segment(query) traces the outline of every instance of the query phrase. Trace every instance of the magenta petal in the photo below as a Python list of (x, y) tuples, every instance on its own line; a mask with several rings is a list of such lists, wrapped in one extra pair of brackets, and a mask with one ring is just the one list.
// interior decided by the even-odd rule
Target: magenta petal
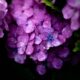
[(66, 5), (62, 10), (63, 16), (65, 19), (69, 19), (73, 16), (74, 12), (74, 9), (72, 8), (68, 5)]
[(80, 14), (79, 16), (79, 11), (76, 11), (72, 18), (71, 19), (71, 28), (74, 32), (74, 30), (78, 30), (80, 27), (79, 18)]
[(54, 58), (52, 62), (53, 67), (56, 69), (61, 69), (62, 65), (63, 65), (63, 61), (62, 60), (58, 58)]
[(67, 0), (68, 4), (72, 7), (80, 9), (80, 0)]
[(46, 71), (46, 69), (44, 65), (38, 65), (36, 69), (37, 71), (40, 75), (44, 75)]

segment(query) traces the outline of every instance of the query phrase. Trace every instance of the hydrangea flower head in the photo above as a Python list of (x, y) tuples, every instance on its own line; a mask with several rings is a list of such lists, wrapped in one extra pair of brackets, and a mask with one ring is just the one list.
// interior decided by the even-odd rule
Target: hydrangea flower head
[[(20, 63), (20, 64), (24, 64), (27, 58), (28, 57), (34, 61), (37, 65), (36, 69), (39, 74), (41, 75), (45, 74), (46, 70), (46, 66), (42, 63), (46, 61), (47, 67), (49, 67), (57, 69), (61, 69), (62, 65), (63, 67), (64, 60), (69, 54), (69, 50), (66, 45), (62, 47), (61, 45), (65, 45), (64, 44), (67, 40), (69, 38), (72, 36), (73, 31), (78, 29), (78, 26), (76, 26), (80, 24), (78, 22), (79, 14), (79, 10), (76, 11), (76, 13), (73, 7), (69, 4), (64, 7), (62, 12), (65, 19), (62, 18), (64, 17), (59, 16), (55, 16), (55, 14), (48, 13), (48, 12), (44, 4), (39, 2), (39, 0), (12, 0), (12, 1), (8, 8), (8, 6), (5, 0), (0, 0), (0, 33), (0, 37), (3, 37), (4, 33), (3, 32), (4, 29), (8, 30), (8, 28), (9, 28), (7, 40), (7, 43), (9, 51), (9, 57), (14, 59), (14, 61)], [(67, 20), (67, 19), (71, 19), (71, 23)], [(49, 50), (53, 48), (53, 49), (50, 53)], [(53, 3), (55, 3), (55, 0), (53, 0)], [(70, 11), (66, 13), (67, 10), (69, 10)], [(75, 24), (75, 27), (72, 26)], [(67, 14), (64, 14), (65, 13)], [(55, 48), (57, 49), (54, 49)]]

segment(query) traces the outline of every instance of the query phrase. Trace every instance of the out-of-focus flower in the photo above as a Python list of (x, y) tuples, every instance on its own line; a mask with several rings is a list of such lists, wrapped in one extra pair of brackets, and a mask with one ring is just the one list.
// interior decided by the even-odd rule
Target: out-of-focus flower
[(68, 48), (66, 47), (58, 47), (51, 52), (49, 52), (47, 60), (47, 66), (50, 68), (61, 69), (63, 65), (64, 61), (68, 56), (70, 52)]
[(7, 4), (5, 0), (0, 0), (0, 19), (4, 18), (4, 17), (6, 14), (8, 10), (7, 9)]
[(4, 29), (7, 30), (8, 28), (8, 26), (6, 22), (5, 17), (7, 13), (8, 9), (7, 8), (7, 2), (4, 0), (0, 0), (0, 37), (1, 39), (4, 35), (3, 31)]
[(67, 4), (65, 6), (62, 11), (63, 15), (64, 18), (67, 19), (71, 19), (71, 28), (74, 32), (74, 30), (78, 30), (80, 27), (80, 19), (79, 21), (80, 15), (80, 0), (67, 0)]
[(67, 0), (67, 2), (71, 7), (75, 8), (80, 9), (80, 0)]
[(37, 71), (40, 75), (44, 75), (46, 73), (46, 69), (44, 65), (40, 64), (42, 65), (38, 65), (36, 69)]

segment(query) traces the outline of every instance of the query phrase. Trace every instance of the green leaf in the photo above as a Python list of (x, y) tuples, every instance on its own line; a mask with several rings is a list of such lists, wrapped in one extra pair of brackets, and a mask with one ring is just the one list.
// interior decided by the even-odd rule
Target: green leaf
[(42, 0), (42, 4), (43, 3), (47, 6), (52, 8), (53, 9), (58, 10), (58, 8), (54, 6), (51, 0)]
[(79, 50), (78, 46), (77, 48), (76, 46), (73, 50), (73, 52), (78, 52)]
[(73, 52), (77, 52), (80, 51), (80, 41), (77, 41), (75, 44), (75, 49), (74, 47)]
[(53, 2), (52, 4), (51, 0), (43, 0), (41, 1), (47, 5), (47, 6), (52, 7), (53, 7)]

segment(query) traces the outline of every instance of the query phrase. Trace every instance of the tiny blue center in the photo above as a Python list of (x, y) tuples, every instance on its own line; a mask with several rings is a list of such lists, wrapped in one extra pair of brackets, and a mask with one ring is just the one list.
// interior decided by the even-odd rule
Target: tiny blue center
[(52, 42), (53, 40), (54, 39), (52, 34), (48, 34), (47, 39), (48, 42)]

